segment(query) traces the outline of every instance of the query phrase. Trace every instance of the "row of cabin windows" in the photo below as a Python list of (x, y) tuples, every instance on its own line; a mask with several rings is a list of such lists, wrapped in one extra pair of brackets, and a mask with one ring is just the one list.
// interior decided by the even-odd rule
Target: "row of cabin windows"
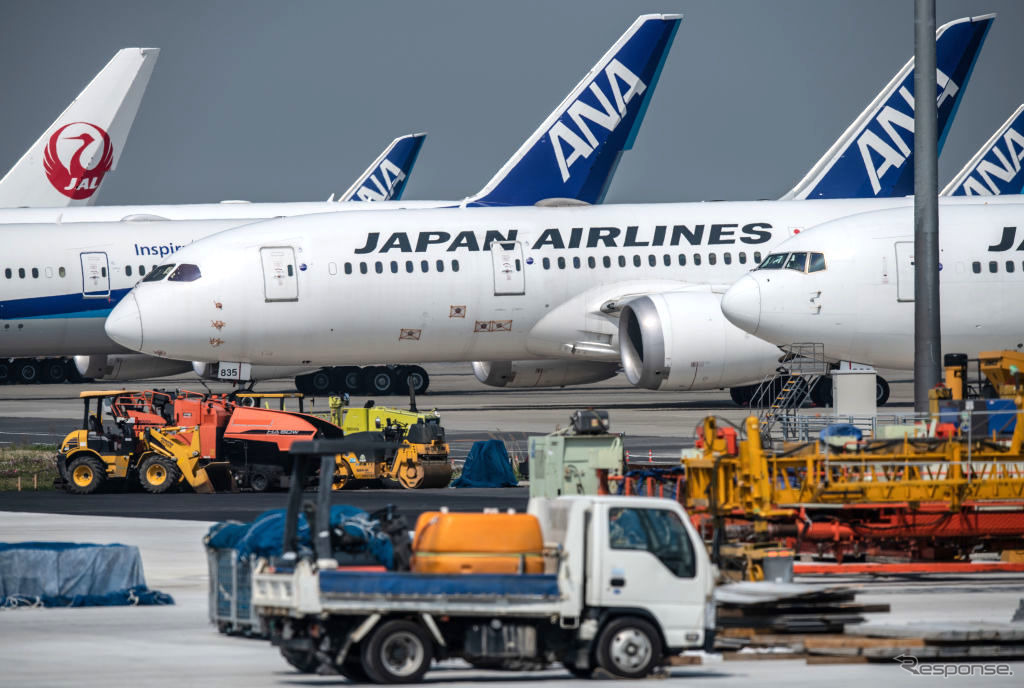
[[(999, 272), (999, 261), (988, 261), (988, 273), (995, 273)], [(1005, 272), (1010, 273), (1014, 273), (1016, 268), (1015, 261), (1006, 260), (1005, 263)], [(978, 274), (982, 273), (982, 261), (972, 261), (972, 270), (974, 274)], [(1022, 272), (1024, 272), (1024, 262), (1022, 262)]]
[[(399, 273), (402, 266), (399, 261), (392, 261), (388, 263), (377, 261), (372, 263), (361, 262), (357, 264), (346, 262), (343, 267), (345, 275), (353, 274), (354, 269), (358, 269), (359, 273), (365, 275), (370, 271), (371, 267), (376, 274), (383, 274), (387, 268), (393, 274)], [(404, 264), (405, 273), (412, 273), (416, 271), (416, 261), (406, 260)], [(431, 261), (421, 260), (418, 265), (420, 272), (429, 272), (431, 268)], [(445, 261), (439, 259), (434, 262), (435, 272), (445, 272)], [(450, 260), (450, 268), (452, 272), (458, 272), (460, 268), (459, 260)], [(329, 265), (330, 274), (335, 274), (336, 269), (331, 270), (333, 263)]]
[[(706, 255), (707, 263), (712, 266), (718, 264), (718, 255), (713, 252)], [(658, 256), (654, 254), (648, 254), (646, 263), (651, 267), (656, 267), (658, 263)], [(665, 267), (671, 267), (673, 263), (673, 255), (663, 253), (662, 262)], [(692, 256), (692, 265), (701, 266), (704, 255), (695, 252)], [(603, 256), (600, 261), (604, 268), (611, 268), (613, 264), (612, 256)], [(633, 254), (631, 263), (635, 267), (641, 267), (644, 262), (642, 256)], [(558, 269), (566, 269), (568, 263), (566, 258), (559, 257), (554, 261)], [(687, 266), (687, 255), (681, 252), (675, 259), (679, 266)], [(733, 255), (726, 251), (722, 256), (722, 262), (727, 265), (733, 264)], [(618, 267), (623, 268), (627, 267), (628, 263), (627, 257), (620, 254), (617, 258)], [(571, 262), (572, 268), (581, 269), (583, 264), (580, 257), (572, 257)], [(587, 266), (592, 269), (597, 267), (597, 257), (589, 256), (586, 260)], [(736, 255), (739, 264), (747, 264), (747, 255), (744, 251)], [(551, 269), (552, 263), (550, 258), (544, 257), (542, 261), (542, 266), (545, 270)], [(761, 259), (761, 252), (754, 252), (753, 261), (756, 265)]]
[[(24, 279), (30, 274), (32, 278), (38, 279), (41, 273), (39, 268), (33, 267), (28, 270), (21, 268), (13, 269), (8, 267), (4, 271), (4, 277), (7, 279), (13, 279), (16, 273), (18, 278)], [(57, 274), (59, 278), (65, 278), (67, 274), (66, 268), (62, 266), (57, 268)], [(53, 268), (49, 267), (44, 267), (43, 272), (47, 278), (53, 278)], [(129, 277), (133, 275), (133, 265), (125, 265), (125, 275)], [(143, 277), (146, 273), (146, 266), (138, 265), (138, 275)], [(101, 277), (107, 277), (107, 267), (101, 267)]]

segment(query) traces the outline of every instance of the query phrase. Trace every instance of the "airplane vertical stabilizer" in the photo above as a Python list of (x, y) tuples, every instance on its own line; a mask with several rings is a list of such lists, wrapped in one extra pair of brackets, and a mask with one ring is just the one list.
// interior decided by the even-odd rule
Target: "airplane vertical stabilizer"
[(415, 164), (426, 135), (424, 132), (397, 137), (348, 189), (335, 200), (332, 196), (329, 201), (336, 200), (337, 202), (358, 201), (400, 200), (409, 177)]
[[(913, 194), (914, 62), (912, 57), (796, 186), (781, 199), (790, 199), (899, 197)], [(938, 149), (940, 153), (990, 26), (996, 15), (988, 15), (960, 19), (941, 26), (936, 33), (938, 128)]]
[(0, 207), (58, 207), (76, 205), (92, 205), (104, 176), (116, 167), (159, 53), (157, 48), (127, 48), (119, 51), (0, 181)]
[(1021, 165), (1024, 160), (1024, 105), (1021, 105), (972, 158), (940, 193), (944, 196), (1021, 194), (1024, 190), (1024, 172)]
[(478, 194), (464, 201), (470, 205), (532, 205), (545, 199), (572, 199), (589, 203), (600, 203), (603, 199), (622, 152), (631, 148), (649, 103), (682, 16), (665, 14), (640, 16)]

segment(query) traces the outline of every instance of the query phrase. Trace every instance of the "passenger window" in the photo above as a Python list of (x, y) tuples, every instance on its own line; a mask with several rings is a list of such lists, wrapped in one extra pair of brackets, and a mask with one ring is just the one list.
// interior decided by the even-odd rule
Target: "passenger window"
[(651, 267), (655, 267), (657, 263), (656, 258), (656, 256), (652, 254), (651, 253), (648, 257), (648, 262)]
[(990, 261), (989, 264), (989, 272), (992, 273), (996, 273), (998, 268), (998, 266), (997, 261)]
[(549, 258), (546, 257), (542, 259), (542, 265), (543, 269), (547, 270), (551, 268), (550, 267), (551, 263)]
[(693, 264), (696, 265), (700, 265), (701, 263), (701, 255), (699, 254), (694, 254), (693, 257)]
[(738, 255), (738, 259), (740, 264), (746, 264), (747, 260), (747, 256), (746, 256), (745, 252), (740, 252)]
[(169, 277), (167, 281), (184, 282), (192, 282), (201, 278), (201, 274), (200, 270), (196, 265), (190, 264), (180, 264)]
[(708, 257), (708, 261), (710, 265), (715, 265), (717, 262), (717, 257), (716, 253), (712, 252), (710, 252)]
[(620, 255), (618, 258), (618, 265), (623, 268), (626, 267), (626, 259), (624, 255)]
[(641, 265), (641, 259), (639, 255), (634, 255), (633, 258), (633, 263), (635, 267), (640, 267)]
[(132, 266), (130, 265), (126, 265), (125, 268), (125, 272), (126, 276), (131, 277), (132, 275)]
[(813, 272), (822, 271), (826, 269), (825, 260), (822, 253), (810, 253), (810, 259), (807, 271), (810, 273)]
[(686, 255), (682, 253), (678, 255), (678, 262), (680, 266), (685, 266), (687, 261), (686, 260)]
[(13, 274), (11, 269), (7, 268), (6, 270), (5, 268), (5, 276), (7, 279), (11, 279)]
[(566, 265), (566, 261), (565, 261), (564, 257), (558, 257), (557, 260), (557, 265), (559, 269), (565, 269)]
[(287, 274), (289, 277), (294, 276), (294, 269), (293, 265), (289, 264), (286, 266)]
[[(106, 276), (107, 278), (107, 268), (105, 267), (101, 267), (101, 276), (105, 278)], [(33, 269), (36, 273), (38, 272), (34, 269)]]
[(413, 261), (409, 261), (407, 260), (405, 264), (406, 272), (411, 274), (414, 270), (414, 265)]
[(337, 267), (336, 263), (332, 262), (328, 262), (328, 269), (329, 275), (333, 275), (332, 276), (337, 274)]
[(605, 268), (610, 268), (611, 266), (611, 260), (609, 256), (604, 256), (602, 261)]
[(398, 264), (397, 261), (391, 261), (390, 264), (390, 269), (392, 274), (397, 274), (399, 270)]
[(376, 261), (374, 265), (375, 271), (378, 275), (383, 273), (383, 266), (382, 262), (378, 261)]
[(595, 257), (591, 256), (589, 257), (588, 258), (588, 267), (592, 269), (596, 267), (596, 262)]
[(452, 260), (452, 269), (454, 272), (458, 272), (460, 268), (460, 265), (458, 260)]
[(573, 257), (572, 261), (574, 269), (579, 269), (581, 266), (581, 262), (579, 258), (580, 257)]
[(39, 273), (38, 268), (32, 268), (31, 271), (32, 276), (34, 279), (38, 279), (39, 275)]
[[(138, 269), (139, 276), (143, 276), (147, 273), (144, 265), (140, 265)], [(62, 278), (65, 274), (65, 270), (62, 266), (59, 271)]]
[(348, 262), (347, 262), (345, 263), (344, 264), (344, 272), (347, 276), (348, 275), (352, 274), (352, 264)]
[[(778, 254), (771, 254), (765, 259), (763, 263), (760, 263), (757, 269), (762, 269), (771, 270), (780, 269), (785, 265), (788, 254), (786, 253), (782, 253)], [(757, 258), (757, 254), (755, 254), (755, 262)]]
[(515, 268), (516, 272), (518, 272), (522, 271), (522, 267), (520, 259), (517, 258), (515, 261)]
[(368, 271), (368, 267), (366, 263), (364, 262), (360, 262), (359, 265), (360, 273), (365, 275)]
[(978, 274), (980, 274), (981, 270), (981, 264), (979, 261), (975, 261), (973, 262), (972, 263), (972, 269), (973, 273)]
[(806, 267), (806, 262), (807, 256), (806, 252), (795, 252), (790, 254), (789, 258), (785, 265), (786, 269), (794, 270), (800, 272), (804, 272)]
[(728, 265), (732, 263), (732, 258), (731, 253), (727, 252), (723, 254), (723, 258), (724, 264)]
[(44, 270), (45, 270), (45, 274), (47, 278), (52, 278), (53, 276), (53, 271), (52, 267), (47, 266)]
[(24, 279), (26, 275), (24, 268), (19, 268), (18, 271), (19, 278)]
[(426, 260), (421, 260), (421, 271), (425, 273), (429, 272), (429, 262)]
[(760, 251), (755, 251), (753, 255), (753, 262), (756, 264), (760, 264), (762, 259), (762, 255)]
[(156, 267), (145, 277), (144, 282), (155, 282), (163, 280), (174, 268), (174, 264), (165, 264)]
[(1014, 272), (1015, 268), (1015, 263), (1011, 261), (1006, 261), (1006, 270), (1009, 274), (1010, 273)]
[(437, 260), (436, 263), (436, 269), (439, 273), (444, 271), (444, 264), (443, 260)]
[(691, 578), (696, 575), (696, 559), (690, 538), (682, 522), (674, 512), (662, 509), (638, 508), (610, 508), (609, 513), (609, 543), (612, 550), (637, 550), (648, 551), (660, 560), (676, 577)]

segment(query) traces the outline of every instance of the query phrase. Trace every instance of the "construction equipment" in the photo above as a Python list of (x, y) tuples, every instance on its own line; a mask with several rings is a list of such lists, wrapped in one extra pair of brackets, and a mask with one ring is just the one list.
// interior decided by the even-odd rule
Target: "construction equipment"
[(554, 498), (562, 495), (602, 493), (602, 475), (606, 481), (609, 473), (614, 475), (622, 473), (624, 464), (623, 440), (621, 435), (609, 433), (609, 425), (607, 413), (603, 411), (577, 411), (573, 415), (567, 428), (548, 435), (529, 438), (530, 475), (530, 496)]

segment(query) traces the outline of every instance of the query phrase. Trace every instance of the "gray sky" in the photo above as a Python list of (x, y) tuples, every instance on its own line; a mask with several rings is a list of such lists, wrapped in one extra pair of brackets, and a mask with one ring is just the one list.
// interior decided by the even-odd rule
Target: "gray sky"
[[(163, 49), (117, 170), (108, 176), (98, 197), (101, 204), (205, 202), (231, 198), (265, 201), (320, 200), (345, 189), (393, 137), (420, 130), (429, 134), (404, 196), (409, 199), (458, 199), (479, 189), (634, 19), (643, 12), (682, 12), (685, 16), (635, 146), (623, 158), (606, 201), (631, 202), (773, 198), (789, 190), (913, 53), (913, 0), (768, 0), (643, 3), (601, 0), (395, 1), (92, 0), (87, 2), (0, 0), (0, 81), (5, 94), (0, 112), (0, 173), (9, 167), (120, 47), (147, 46)], [(1024, 99), (1024, 4), (1016, 0), (937, 0), (937, 23), (968, 15), (998, 12), (940, 160), (941, 187)]]

